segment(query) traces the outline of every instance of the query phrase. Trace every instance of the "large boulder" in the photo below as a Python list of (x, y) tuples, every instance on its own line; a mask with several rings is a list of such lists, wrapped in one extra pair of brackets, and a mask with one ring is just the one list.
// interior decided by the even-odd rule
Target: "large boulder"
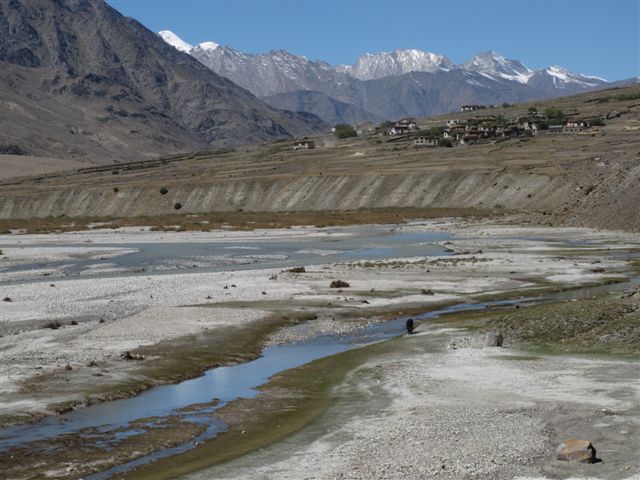
[(503, 341), (504, 339), (502, 334), (501, 333), (491, 332), (487, 332), (485, 336), (485, 347), (500, 347), (503, 345)]
[(584, 463), (596, 463), (596, 451), (591, 442), (587, 440), (573, 439), (574, 438), (566, 440), (560, 444), (556, 451), (556, 456), (558, 460), (573, 461)]

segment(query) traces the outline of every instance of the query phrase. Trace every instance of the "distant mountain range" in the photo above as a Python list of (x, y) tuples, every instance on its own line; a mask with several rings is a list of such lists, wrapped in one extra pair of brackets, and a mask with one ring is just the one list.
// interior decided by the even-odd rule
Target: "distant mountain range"
[[(182, 40), (171, 31), (161, 31), (159, 35), (178, 50), (188, 53), (215, 72), (228, 78), (274, 106), (313, 113), (330, 123), (341, 121), (357, 122), (366, 120), (393, 119), (406, 115), (425, 116), (456, 110), (463, 103), (491, 104), (522, 101), (568, 95), (609, 86), (609, 82), (602, 78), (575, 73), (558, 66), (552, 66), (538, 70), (530, 70), (521, 61), (509, 59), (493, 51), (483, 53), (458, 66), (444, 55), (418, 50), (401, 50), (363, 55), (352, 65), (333, 66), (326, 62), (309, 60), (282, 50), (259, 54), (247, 54), (228, 46), (222, 46), (214, 42), (205, 42), (194, 46)], [(328, 103), (341, 102), (336, 109), (328, 108)]]

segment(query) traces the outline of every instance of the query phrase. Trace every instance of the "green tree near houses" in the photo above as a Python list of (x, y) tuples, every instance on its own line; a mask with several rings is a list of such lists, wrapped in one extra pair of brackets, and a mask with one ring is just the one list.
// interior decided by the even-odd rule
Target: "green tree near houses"
[(544, 110), (544, 113), (547, 118), (549, 124), (552, 125), (559, 124), (563, 124), (566, 119), (566, 115), (560, 108), (549, 107)]
[(346, 124), (338, 124), (334, 126), (335, 130), (334, 135), (340, 139), (353, 137), (357, 137), (357, 133), (354, 128), (350, 125)]

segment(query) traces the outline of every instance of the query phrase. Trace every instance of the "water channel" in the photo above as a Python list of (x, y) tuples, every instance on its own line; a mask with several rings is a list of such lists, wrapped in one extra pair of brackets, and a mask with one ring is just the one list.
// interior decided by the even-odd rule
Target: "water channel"
[[(212, 417), (211, 413), (237, 399), (253, 397), (259, 393), (256, 389), (277, 373), (344, 351), (405, 334), (405, 318), (398, 318), (387, 322), (368, 325), (348, 334), (321, 335), (312, 339), (292, 344), (284, 344), (266, 348), (258, 359), (243, 364), (211, 369), (202, 376), (175, 384), (155, 387), (135, 397), (99, 404), (54, 417), (48, 417), (38, 423), (7, 428), (1, 431), (0, 451), (5, 451), (39, 441), (67, 434), (82, 434), (91, 442), (92, 432), (104, 442), (105, 433), (112, 436), (105, 445), (141, 431), (139, 426), (133, 429), (126, 428), (134, 421), (154, 417), (142, 428), (152, 428), (171, 415), (206, 427), (203, 433), (184, 444), (157, 452), (86, 478), (93, 480), (102, 480), (149, 462), (189, 450), (198, 442), (211, 438), (226, 430), (226, 425)], [(162, 266), (167, 258), (191, 260), (196, 257), (229, 258), (228, 250), (243, 252), (235, 257), (247, 257), (247, 251), (260, 252), (259, 267), (322, 263), (365, 258), (369, 259), (448, 254), (443, 247), (434, 243), (451, 237), (445, 233), (421, 232), (395, 232), (385, 229), (368, 236), (359, 235), (357, 229), (350, 236), (299, 241), (287, 241), (186, 244), (145, 244), (117, 245), (127, 248), (135, 248), (136, 252), (108, 260), (123, 268), (144, 264), (155, 274), (163, 274)], [(535, 298), (523, 298), (509, 301), (462, 303), (412, 317), (421, 322), (451, 312), (476, 310), (517, 303), (525, 304), (586, 298), (630, 287), (629, 283), (571, 290)], [(255, 263), (235, 264), (220, 262), (202, 268), (206, 271), (256, 267)], [(67, 269), (67, 273), (86, 269), (95, 259), (77, 262)], [(211, 403), (210, 407), (185, 412), (187, 406)], [(638, 285), (639, 280), (636, 276), (631, 282)]]

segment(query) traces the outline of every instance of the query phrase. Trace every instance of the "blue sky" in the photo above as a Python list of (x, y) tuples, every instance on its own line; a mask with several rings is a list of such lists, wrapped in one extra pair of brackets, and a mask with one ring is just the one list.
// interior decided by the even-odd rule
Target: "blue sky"
[(411, 0), (384, 1), (300, 0), (261, 1), (255, 0), (108, 0), (109, 4), (125, 15), (133, 17), (153, 31), (171, 30), (192, 45), (209, 40), (252, 54), (281, 48), (310, 59), (321, 59), (333, 64), (351, 64), (364, 52), (389, 51), (402, 48), (416, 48), (446, 55), (456, 63), (462, 63), (477, 53), (493, 50), (510, 58), (517, 58), (533, 69), (558, 64), (570, 70), (616, 80), (640, 75), (640, 0), (512, 0), (492, 1), (450, 0), (445, 1)]

